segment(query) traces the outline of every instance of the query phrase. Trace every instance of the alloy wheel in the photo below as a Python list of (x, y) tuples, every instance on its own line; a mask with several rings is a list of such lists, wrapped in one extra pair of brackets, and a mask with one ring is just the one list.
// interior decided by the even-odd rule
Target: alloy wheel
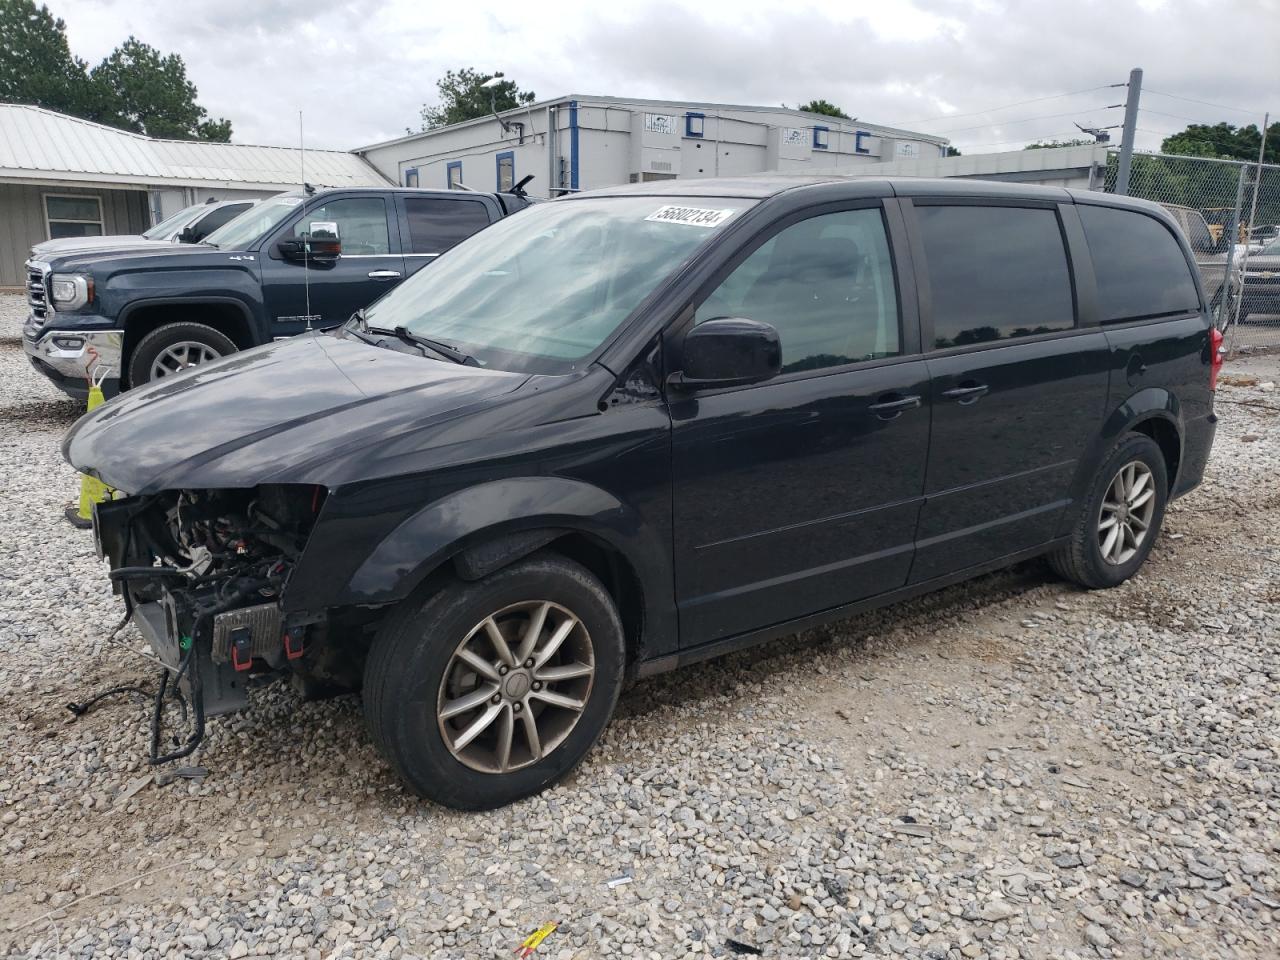
[(443, 675), (437, 701), (437, 720), (444, 742), (455, 758), (470, 768), (485, 773), (506, 773), (534, 764), (557, 748), (576, 726), (588, 701), (596, 667), (591, 639), (582, 620), (565, 606), (539, 599), (510, 605), (488, 616), (474, 626), (456, 648)]
[(1150, 468), (1141, 460), (1134, 460), (1121, 467), (1109, 486), (1102, 503), (1097, 528), (1098, 543), (1102, 557), (1108, 564), (1119, 565), (1126, 563), (1135, 556), (1148, 536), (1156, 505), (1155, 478)]
[(151, 365), (150, 379), (173, 375), (191, 367), (197, 366), (220, 358), (221, 354), (207, 344), (197, 341), (181, 341), (167, 347), (161, 351)]

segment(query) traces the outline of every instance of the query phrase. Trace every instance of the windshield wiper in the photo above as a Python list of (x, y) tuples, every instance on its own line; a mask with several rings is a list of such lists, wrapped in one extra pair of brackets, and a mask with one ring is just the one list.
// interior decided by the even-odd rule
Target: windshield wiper
[(426, 349), (452, 362), (462, 365), (479, 366), (479, 362), (473, 357), (446, 343), (410, 332), (404, 325), (398, 326), (391, 330), (369, 326), (361, 313), (360, 318), (364, 325), (365, 331), (371, 334), (392, 335), (404, 342)]

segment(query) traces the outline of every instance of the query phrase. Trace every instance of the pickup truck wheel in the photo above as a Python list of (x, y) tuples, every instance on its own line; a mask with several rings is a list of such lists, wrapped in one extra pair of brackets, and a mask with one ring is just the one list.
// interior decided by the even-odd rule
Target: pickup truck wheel
[(1089, 589), (1116, 586), (1131, 577), (1145, 561), (1159, 532), (1167, 502), (1168, 480), (1164, 456), (1159, 446), (1147, 435), (1132, 433), (1122, 438), (1105, 461), (1094, 481), (1071, 534), (1071, 541), (1050, 556), (1050, 563), (1061, 576)]
[(506, 567), (477, 582), (455, 581), (403, 602), (381, 628), (366, 665), (363, 693), (367, 723), (376, 746), (415, 793), (446, 806), (469, 810), (494, 809), (538, 792), (570, 774), (600, 736), (613, 710), (623, 678), (624, 638), (616, 607), (602, 584), (585, 567), (546, 551)]
[(221, 332), (207, 325), (193, 322), (179, 322), (162, 325), (145, 336), (134, 349), (129, 363), (128, 382), (130, 386), (139, 386), (156, 379), (178, 373), (237, 351), (237, 345)]

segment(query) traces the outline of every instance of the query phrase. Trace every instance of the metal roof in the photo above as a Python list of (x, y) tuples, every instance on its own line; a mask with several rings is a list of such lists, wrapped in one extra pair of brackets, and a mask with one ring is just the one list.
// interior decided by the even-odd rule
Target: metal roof
[[(130, 184), (153, 186), (242, 186), (249, 189), (283, 190), (298, 186), (303, 177), (302, 152), (294, 148), (155, 139), (28, 105), (0, 104), (0, 178)], [(305, 180), (325, 187), (384, 186), (389, 182), (362, 158), (346, 151), (305, 150)]]
[[(659, 100), (605, 96), (570, 94), (499, 111), (502, 118), (518, 118), (522, 115), (551, 106), (562, 106), (574, 101), (581, 107), (602, 106), (669, 108), (688, 110), (747, 112), (788, 115), (807, 121), (815, 121), (836, 127), (850, 127), (864, 129), (876, 136), (914, 140), (948, 146), (950, 140), (944, 136), (910, 131), (859, 120), (858, 118), (842, 118), (784, 107), (725, 104), (696, 101)], [(493, 114), (413, 133), (355, 148), (354, 153), (363, 154), (374, 150), (429, 137), (443, 132), (494, 121)]]

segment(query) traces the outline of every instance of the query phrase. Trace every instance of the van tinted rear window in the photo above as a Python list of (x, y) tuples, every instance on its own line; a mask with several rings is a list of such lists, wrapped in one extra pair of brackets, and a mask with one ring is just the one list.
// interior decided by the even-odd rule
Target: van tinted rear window
[(916, 212), (922, 235), (932, 296), (935, 348), (940, 349), (1072, 329), (1075, 323), (1074, 300), (1064, 241), (1056, 211), (1048, 208), (966, 205), (917, 205)]
[(1097, 281), (1102, 323), (1193, 312), (1199, 310), (1199, 299), (1188, 262), (1174, 236), (1162, 222), (1139, 212), (1081, 204), (1078, 209), (1083, 225)]

